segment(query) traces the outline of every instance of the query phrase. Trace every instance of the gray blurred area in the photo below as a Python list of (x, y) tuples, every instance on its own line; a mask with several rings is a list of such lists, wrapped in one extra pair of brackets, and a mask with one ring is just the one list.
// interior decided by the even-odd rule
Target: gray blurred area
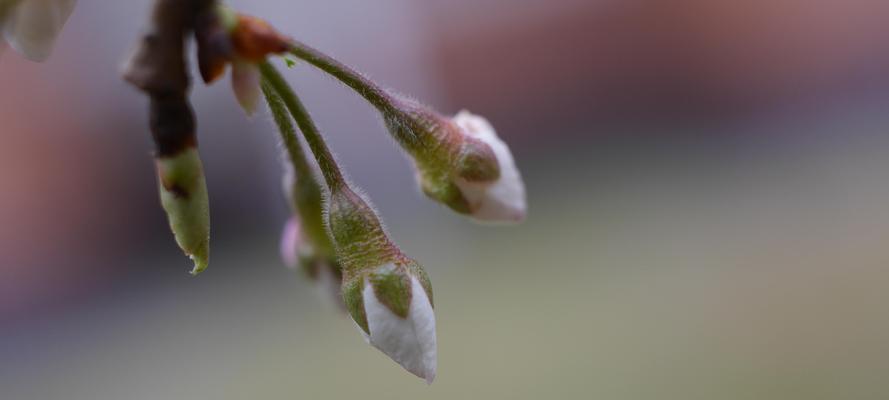
[(277, 135), (266, 112), (248, 120), (239, 109), (226, 79), (207, 87), (195, 81), (193, 91), (213, 216), (211, 266), (195, 279), (169, 233), (157, 198), (144, 98), (119, 79), (120, 66), (145, 19), (149, 1), (105, 2), (80, 0), (49, 62), (34, 65), (7, 49), (0, 58), (0, 399), (243, 399), (247, 398), (484, 399), (889, 399), (889, 63), (889, 3), (864, 0), (760, 0), (746, 1), (664, 0), (232, 1), (233, 7), (268, 19), (278, 28), (337, 57), (384, 84), (450, 114), (465, 108), (488, 117), (511, 147), (529, 188), (529, 219), (519, 227), (480, 227), (424, 199), (415, 187), (409, 165), (370, 107), (335, 81), (302, 63), (287, 71), (351, 177), (373, 200), (401, 248), (425, 265), (434, 283), (439, 345), (438, 379), (429, 387), (365, 344), (349, 320), (296, 271), (283, 268), (277, 254), (278, 236), (288, 211), (281, 194)]

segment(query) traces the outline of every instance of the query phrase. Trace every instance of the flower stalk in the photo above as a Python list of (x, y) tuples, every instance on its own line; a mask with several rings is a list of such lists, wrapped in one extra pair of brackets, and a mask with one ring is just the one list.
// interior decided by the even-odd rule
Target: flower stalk
[(342, 294), (346, 307), (357, 326), (368, 342), (382, 351), (409, 371), (431, 383), (435, 376), (437, 355), (432, 290), (428, 276), (420, 264), (405, 255), (388, 237), (377, 214), (365, 199), (354, 190), (345, 178), (318, 129), (300, 100), (283, 78), (269, 62), (259, 65), (265, 83), (277, 93), (302, 132), (321, 170), (329, 190), (325, 211), (328, 229), (343, 271)]
[(341, 298), (342, 269), (336, 260), (334, 248), (323, 221), (323, 190), (307, 160), (286, 107), (280, 97), (265, 79), (262, 83), (262, 91), (280, 133), (285, 150), (285, 175), (283, 181), (284, 189), (294, 215), (286, 222), (281, 241), (281, 255), (286, 265), (291, 268), (300, 266), (309, 278), (318, 282), (321, 290), (332, 294), (337, 304), (343, 306)]
[(345, 64), (304, 43), (292, 39), (288, 44), (288, 51), (296, 57), (301, 59), (333, 76), (352, 89), (383, 113), (388, 113), (396, 111), (393, 96), (374, 82)]
[(263, 79), (278, 95), (300, 129), (318, 164), (328, 188), (332, 192), (347, 189), (348, 185), (339, 167), (316, 126), (301, 101), (292, 90), (284, 78), (268, 61), (260, 63), (260, 69)]

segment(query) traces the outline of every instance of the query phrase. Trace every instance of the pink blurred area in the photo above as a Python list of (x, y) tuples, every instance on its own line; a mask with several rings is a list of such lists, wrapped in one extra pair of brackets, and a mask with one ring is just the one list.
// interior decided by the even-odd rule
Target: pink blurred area
[(132, 170), (126, 148), (115, 131), (120, 121), (117, 116), (101, 117), (101, 101), (88, 84), (78, 79), (83, 67), (69, 68), (59, 65), (37, 65), (20, 59), (8, 51), (0, 62), (0, 132), (3, 144), (0, 148), (0, 289), (0, 318), (31, 310), (38, 310), (55, 301), (77, 295), (82, 296), (105, 276), (113, 275), (114, 270), (108, 262), (121, 254), (127, 243), (117, 241), (128, 228), (127, 222), (133, 222), (133, 214), (142, 213), (129, 207), (139, 202), (128, 189), (127, 176)]
[(430, 12), (439, 40), (438, 65), (454, 98), (471, 99), (479, 106), (506, 113), (519, 107), (540, 118), (589, 120), (609, 111), (621, 113), (647, 111), (655, 114), (682, 113), (695, 117), (696, 113), (775, 108), (810, 98), (830, 96), (840, 92), (887, 84), (886, 68), (889, 63), (889, 35), (884, 23), (889, 14), (888, 3), (865, 0), (840, 1), (760, 0), (741, 2), (690, 0), (659, 1), (602, 1), (516, 2), (484, 1), (461, 4), (437, 3)]

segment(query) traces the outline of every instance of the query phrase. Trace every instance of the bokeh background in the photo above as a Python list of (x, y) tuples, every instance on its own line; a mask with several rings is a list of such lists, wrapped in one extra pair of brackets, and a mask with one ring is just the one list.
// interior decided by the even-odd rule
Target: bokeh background
[(424, 199), (415, 188), (407, 161), (386, 135), (374, 111), (346, 89), (303, 63), (288, 72), (353, 179), (372, 197), (401, 248), (425, 264), (435, 285), (440, 363), (437, 381), (429, 387), (365, 344), (347, 319), (296, 272), (282, 267), (277, 254), (278, 235), (288, 212), (281, 194), (277, 137), (267, 113), (248, 120), (237, 107), (226, 80), (208, 87), (196, 82), (193, 93), (212, 206), (213, 230), (211, 267), (196, 279), (170, 235), (157, 199), (144, 97), (119, 79), (120, 66), (144, 22), (149, 1), (80, 1), (49, 62), (32, 64), (7, 49), (0, 59), (0, 399), (170, 399), (329, 398), (398, 399), (889, 399), (889, 27), (889, 2), (842, 0), (453, 0), (445, 2), (402, 0), (239, 0), (230, 3), (339, 58), (386, 85), (419, 98), (448, 114), (466, 108), (489, 117), (512, 148), (527, 183), (530, 208), (527, 223), (511, 228), (477, 226)]

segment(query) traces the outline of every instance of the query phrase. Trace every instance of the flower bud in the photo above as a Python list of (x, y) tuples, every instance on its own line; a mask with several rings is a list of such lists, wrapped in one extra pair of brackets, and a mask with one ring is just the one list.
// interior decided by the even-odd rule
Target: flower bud
[(194, 276), (207, 268), (209, 256), (209, 211), (207, 190), (201, 161), (196, 148), (190, 147), (175, 155), (169, 156), (161, 156), (156, 159), (156, 168), (158, 173), (159, 187), (161, 202), (178, 245), (194, 262), (194, 267), (191, 272)]
[(297, 217), (293, 216), (286, 223), (282, 234), (280, 247), (282, 259), (288, 268), (300, 268), (307, 277), (315, 283), (319, 296), (326, 301), (336, 305), (340, 310), (345, 310), (341, 290), (343, 276), (342, 271), (337, 261), (332, 257), (322, 256), (308, 240)]
[(396, 111), (386, 116), (386, 123), (393, 135), (412, 156), (417, 168), (417, 180), (423, 192), (429, 197), (460, 213), (465, 214), (478, 221), (502, 222), (521, 222), (526, 216), (526, 204), (524, 184), (508, 147), (497, 135), (495, 130), (485, 118), (462, 111), (453, 118), (449, 119), (424, 106), (410, 100), (395, 99)]
[(342, 291), (345, 304), (357, 326), (368, 342), (389, 356), (407, 370), (431, 383), (435, 376), (436, 366), (436, 351), (435, 321), (432, 303), (432, 291), (428, 276), (419, 264), (407, 257), (389, 240), (376, 214), (363, 198), (346, 186), (332, 190), (327, 205), (328, 224), (344, 273)]
[(55, 41), (63, 26), (73, 10), (76, 0), (5, 0), (0, 3), (0, 29), (6, 41), (15, 49), (27, 58), (33, 61), (43, 61), (49, 56)]
[[(500, 139), (491, 124), (483, 117), (472, 114), (464, 110), (457, 114), (451, 121), (470, 139), (465, 142), (457, 166), (457, 176), (454, 182), (460, 189), (472, 209), (472, 216), (476, 219), (484, 221), (517, 222), (524, 220), (527, 210), (524, 184), (508, 146)], [(492, 179), (494, 167), (491, 161), (491, 151), (496, 161), (499, 176)], [(479, 150), (478, 147), (486, 145), (487, 149)]]
[(382, 351), (408, 371), (430, 383), (434, 380), (436, 373), (437, 355), (435, 325), (431, 288), (428, 279), (420, 266), (411, 260), (405, 260), (397, 262), (385, 264), (348, 278), (343, 284), (343, 296), (349, 311), (368, 343)]
[[(283, 189), (293, 214), (287, 225), (286, 234), (292, 229), (299, 233), (291, 235), (294, 239), (298, 239), (298, 244), (304, 248), (299, 251), (323, 262), (335, 263), (335, 251), (324, 222), (324, 217), (322, 187), (308, 169), (307, 164), (302, 167), (302, 172), (298, 177), (290, 158), (285, 156), (284, 163)], [(293, 241), (288, 239), (291, 244), (296, 245)], [(292, 262), (286, 263), (292, 267)], [(299, 162), (305, 162), (301, 158)]]
[(304, 263), (304, 259), (309, 259), (311, 254), (305, 255), (299, 253), (309, 253), (313, 252), (308, 244), (304, 242), (304, 237), (297, 217), (293, 216), (287, 220), (281, 236), (280, 251), (283, 262), (289, 268), (295, 269)]

